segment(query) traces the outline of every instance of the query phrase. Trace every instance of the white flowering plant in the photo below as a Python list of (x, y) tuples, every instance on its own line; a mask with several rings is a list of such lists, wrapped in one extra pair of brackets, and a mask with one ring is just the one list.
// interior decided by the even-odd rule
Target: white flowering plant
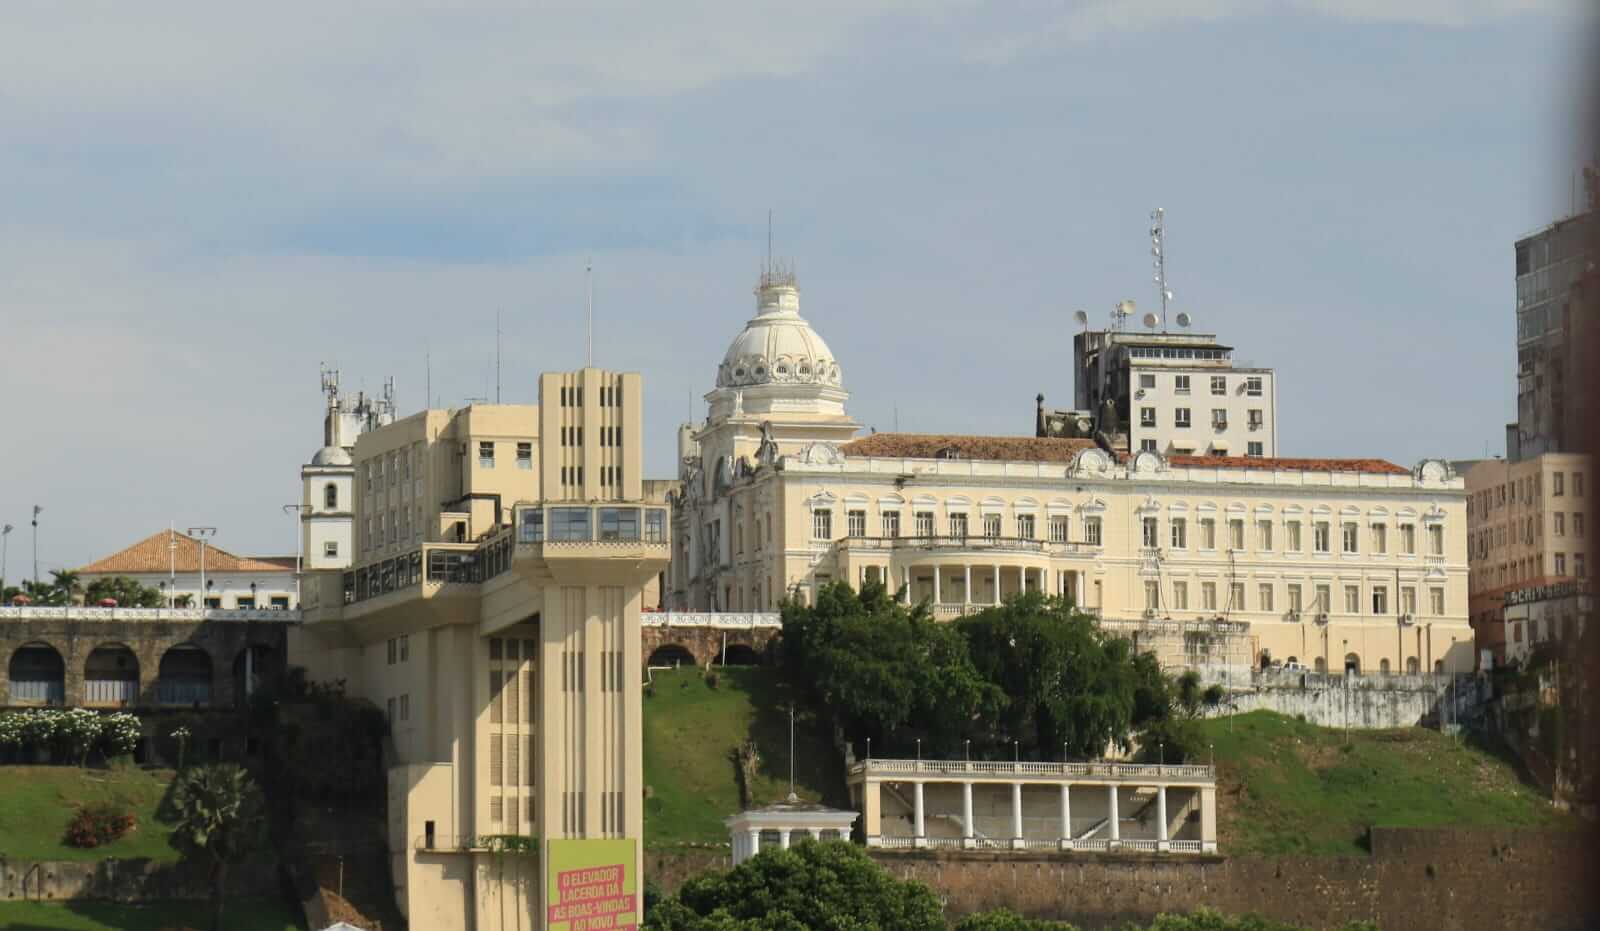
[(141, 733), (140, 720), (133, 714), (122, 712), (103, 715), (84, 708), (64, 709), (45, 708), (0, 713), (0, 748), (20, 750), (55, 748), (83, 764), (91, 750), (98, 748), (108, 757), (131, 753), (136, 749)]

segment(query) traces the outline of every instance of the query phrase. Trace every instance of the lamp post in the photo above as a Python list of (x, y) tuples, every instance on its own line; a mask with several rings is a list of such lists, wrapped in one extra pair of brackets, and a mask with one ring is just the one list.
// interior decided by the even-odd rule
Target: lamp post
[(207, 606), (205, 601), (208, 590), (206, 583), (205, 566), (205, 551), (208, 539), (216, 534), (216, 527), (192, 527), (187, 530), (188, 535), (198, 540), (199, 546), (200, 597), (201, 601), (200, 607), (203, 611)]
[(32, 546), (33, 580), (36, 588), (38, 586), (39, 580), (38, 570), (37, 539), (38, 518), (42, 510), (42, 506), (34, 505), (32, 512)]
[(970, 738), (964, 740), (965, 748), (964, 754), (966, 763), (970, 766), (971, 759), (970, 758)]
[(0, 591), (3, 591), (6, 572), (6, 564), (7, 548), (9, 535), (14, 529), (12, 525), (7, 522), (0, 530)]
[(301, 525), (301, 516), (312, 511), (312, 506), (305, 504), (287, 504), (281, 507), (284, 513), (294, 515), (296, 519), (295, 533), (296, 539), (295, 599), (295, 607), (299, 608), (301, 601), (301, 590), (303, 535)]

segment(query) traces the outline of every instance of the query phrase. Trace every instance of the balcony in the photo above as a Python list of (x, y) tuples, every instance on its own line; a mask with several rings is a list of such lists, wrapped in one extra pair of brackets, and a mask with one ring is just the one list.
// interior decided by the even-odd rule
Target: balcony
[(929, 555), (950, 554), (999, 553), (1050, 556), (1061, 556), (1095, 552), (1099, 548), (1076, 542), (1054, 542), (1031, 538), (995, 536), (970, 535), (964, 536), (862, 537), (848, 537), (835, 541), (841, 555), (893, 553), (900, 550)]
[(641, 624), (645, 627), (692, 627), (741, 630), (746, 629), (776, 629), (782, 626), (781, 615), (776, 612), (648, 612), (641, 614)]
[(50, 620), (144, 622), (219, 622), (260, 621), (298, 623), (302, 616), (299, 610), (278, 608), (256, 609), (157, 608), (95, 607), (75, 605), (61, 606), (0, 606), (0, 622), (11, 620)]

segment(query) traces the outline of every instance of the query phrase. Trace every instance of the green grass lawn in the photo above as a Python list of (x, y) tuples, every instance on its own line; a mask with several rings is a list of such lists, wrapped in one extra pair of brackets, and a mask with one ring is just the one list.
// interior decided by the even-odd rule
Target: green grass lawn
[[(652, 845), (687, 842), (727, 842), (728, 834), (721, 819), (739, 811), (738, 772), (731, 753), (745, 740), (754, 739), (760, 751), (760, 770), (754, 784), (754, 803), (763, 804), (785, 798), (789, 787), (788, 717), (776, 685), (778, 676), (770, 669), (731, 666), (718, 668), (719, 687), (709, 688), (702, 669), (688, 668), (656, 673), (643, 701), (643, 776), (650, 793), (644, 813), (646, 843)], [(809, 717), (797, 718), (797, 795), (810, 800), (834, 798), (844, 785), (839, 760), (830, 743), (812, 733)]]
[[(94, 902), (30, 902), (0, 901), (0, 927), (12, 931), (158, 931), (184, 928), (209, 929), (209, 912), (205, 902), (164, 902), (135, 905)], [(240, 899), (225, 903), (224, 924), (232, 931), (301, 931), (304, 927), (297, 915), (283, 902), (270, 899)]]
[[(109, 857), (177, 860), (177, 854), (167, 845), (170, 827), (159, 822), (155, 815), (173, 775), (170, 771), (145, 771), (134, 768), (87, 770), (63, 766), (0, 766), (0, 854), (10, 858), (91, 861)], [(136, 814), (136, 829), (112, 844), (92, 849), (71, 848), (62, 842), (65, 829), (78, 804), (101, 801), (114, 803)]]
[(1367, 826), (1404, 827), (1453, 826), (1546, 827), (1569, 824), (1541, 795), (1521, 783), (1511, 764), (1453, 737), (1421, 728), (1351, 732), (1348, 743), (1342, 730), (1320, 728), (1270, 712), (1259, 711), (1226, 719), (1208, 720), (1201, 726), (1214, 746), (1219, 773), (1219, 841), (1224, 854), (1347, 854), (1359, 852)]

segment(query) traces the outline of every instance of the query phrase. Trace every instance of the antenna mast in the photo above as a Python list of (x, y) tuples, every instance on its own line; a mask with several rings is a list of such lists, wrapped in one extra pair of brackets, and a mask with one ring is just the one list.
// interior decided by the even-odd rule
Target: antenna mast
[(592, 322), (593, 302), (592, 279), (592, 260), (586, 260), (586, 367), (593, 367), (593, 331)]
[(1150, 214), (1152, 225), (1150, 230), (1153, 273), (1153, 283), (1157, 286), (1161, 302), (1160, 320), (1162, 332), (1167, 332), (1167, 306), (1173, 295), (1168, 288), (1164, 265), (1164, 208), (1157, 207)]
[(495, 321), (496, 325), (495, 340), (495, 402), (498, 406), (501, 402), (501, 337), (500, 312), (497, 310)]

